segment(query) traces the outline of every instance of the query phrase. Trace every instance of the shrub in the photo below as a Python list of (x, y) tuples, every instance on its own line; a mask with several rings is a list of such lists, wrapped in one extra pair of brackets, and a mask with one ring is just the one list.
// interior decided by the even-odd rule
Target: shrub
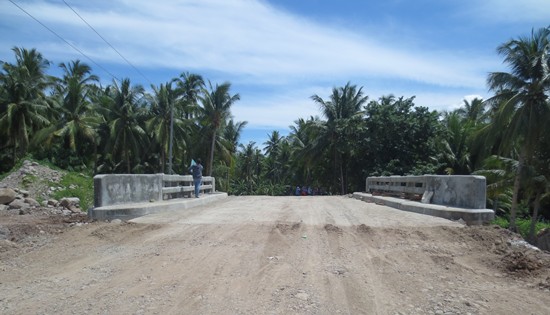
[[(516, 223), (518, 231), (523, 238), (527, 239), (531, 223), (531, 218), (517, 218)], [(509, 228), (509, 221), (506, 217), (497, 216), (491, 223), (507, 229)], [(538, 221), (535, 226), (535, 234), (536, 234), (545, 228), (550, 228), (550, 223), (542, 221)]]
[(54, 192), (53, 197), (59, 200), (65, 197), (78, 197), (80, 200), (80, 206), (83, 211), (87, 211), (89, 207), (93, 206), (94, 189), (93, 184), (93, 180), (92, 176), (81, 173), (73, 172), (68, 172), (61, 180), (60, 184), (65, 189)]

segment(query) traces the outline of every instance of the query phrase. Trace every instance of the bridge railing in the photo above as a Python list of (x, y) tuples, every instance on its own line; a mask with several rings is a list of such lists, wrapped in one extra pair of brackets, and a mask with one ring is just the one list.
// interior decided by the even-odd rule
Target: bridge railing
[[(190, 197), (194, 192), (194, 186), (193, 179), (191, 175), (169, 175), (163, 174), (163, 185), (162, 192), (164, 200), (169, 199), (184, 197)], [(200, 189), (201, 193), (211, 193), (215, 191), (215, 178), (208, 176), (202, 176), (202, 183)]]
[(394, 194), (406, 194), (412, 196), (417, 195), (421, 195), (425, 192), (426, 188), (426, 178), (423, 176), (390, 176), (386, 177), (367, 177), (367, 192), (374, 192)]
[(373, 194), (383, 194), (415, 200), (420, 200), (425, 203), (429, 203), (448, 206), (475, 209), (485, 209), (486, 205), (486, 180), (484, 176), (462, 175), (424, 175), (420, 176), (396, 176), (368, 177), (366, 181), (366, 191)]
[[(102, 174), (94, 176), (94, 207), (100, 207), (120, 204), (131, 203), (151, 202), (170, 199), (179, 198), (191, 197), (194, 191), (193, 179), (191, 175), (142, 174)], [(205, 176), (202, 178), (201, 193), (211, 193), (215, 192), (215, 177)]]

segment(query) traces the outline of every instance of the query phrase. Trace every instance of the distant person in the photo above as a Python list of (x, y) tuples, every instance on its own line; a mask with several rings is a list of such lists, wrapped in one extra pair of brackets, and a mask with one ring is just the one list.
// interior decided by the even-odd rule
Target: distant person
[(296, 196), (300, 196), (301, 190), (299, 186), (296, 186), (295, 193)]
[(189, 168), (189, 171), (193, 177), (195, 198), (199, 198), (200, 187), (202, 179), (202, 175), (203, 167), (201, 163), (201, 159), (200, 158), (195, 162), (193, 159)]

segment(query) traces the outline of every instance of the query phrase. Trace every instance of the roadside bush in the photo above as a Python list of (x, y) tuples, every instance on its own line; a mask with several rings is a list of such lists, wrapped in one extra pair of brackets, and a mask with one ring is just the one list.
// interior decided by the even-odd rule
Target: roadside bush
[[(531, 218), (517, 218), (516, 223), (518, 231), (524, 239), (527, 239), (529, 232), (531, 222)], [(509, 221), (506, 217), (498, 216), (491, 223), (507, 229), (509, 228)], [(545, 228), (550, 228), (550, 222), (538, 221), (535, 226), (535, 235), (540, 231)]]
[(93, 184), (93, 178), (91, 175), (87, 175), (83, 173), (69, 172), (61, 179), (60, 185), (65, 189), (54, 192), (53, 197), (58, 200), (65, 197), (78, 197), (80, 200), (80, 206), (83, 211), (87, 211), (89, 207), (93, 206), (94, 189)]

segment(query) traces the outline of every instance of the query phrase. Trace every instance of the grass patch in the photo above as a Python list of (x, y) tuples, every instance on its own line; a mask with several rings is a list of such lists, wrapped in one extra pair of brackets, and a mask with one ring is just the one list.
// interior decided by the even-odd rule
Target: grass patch
[[(30, 156), (26, 156), (26, 157), (19, 159), (12, 169), (6, 173), (0, 174), (0, 180), (6, 177), (23, 166), (25, 160), (33, 161), (54, 170), (65, 173), (59, 183), (55, 182), (50, 182), (43, 178), (41, 178), (31, 174), (26, 174), (22, 179), (21, 185), (24, 189), (28, 189), (37, 184), (46, 185), (49, 187), (61, 187), (61, 189), (54, 191), (51, 197), (57, 200), (59, 200), (65, 197), (76, 197), (80, 199), (80, 207), (83, 211), (87, 211), (89, 207), (93, 206), (94, 189), (93, 184), (93, 175), (81, 172), (78, 172), (63, 170), (46, 160), (37, 161)], [(36, 199), (39, 203), (45, 199), (41, 196), (36, 196)]]
[(59, 200), (65, 197), (78, 197), (80, 200), (80, 207), (83, 211), (87, 211), (89, 207), (93, 206), (94, 189), (93, 184), (93, 177), (89, 175), (83, 173), (71, 172), (66, 173), (60, 181), (61, 182), (55, 185), (61, 186), (65, 189), (56, 191), (53, 193), (53, 197), (58, 200)]
[(509, 227), (509, 222), (507, 218), (499, 216), (496, 216), (494, 220), (491, 222), (492, 224), (500, 226), (502, 228), (508, 229)]
[(30, 174), (26, 174), (22, 179), (21, 186), (22, 184), (23, 188), (27, 189), (32, 186), (33, 186), (33, 184), (39, 181), (40, 181), (40, 179), (34, 175)]
[[(531, 222), (531, 218), (516, 218), (516, 224), (519, 232), (524, 239), (527, 239), (529, 233)], [(500, 226), (500, 227), (508, 229), (510, 224), (508, 219), (504, 217), (497, 217), (490, 223)], [(550, 228), (550, 223), (548, 222), (538, 221), (535, 226), (535, 235), (539, 233), (542, 229), (546, 228)]]

